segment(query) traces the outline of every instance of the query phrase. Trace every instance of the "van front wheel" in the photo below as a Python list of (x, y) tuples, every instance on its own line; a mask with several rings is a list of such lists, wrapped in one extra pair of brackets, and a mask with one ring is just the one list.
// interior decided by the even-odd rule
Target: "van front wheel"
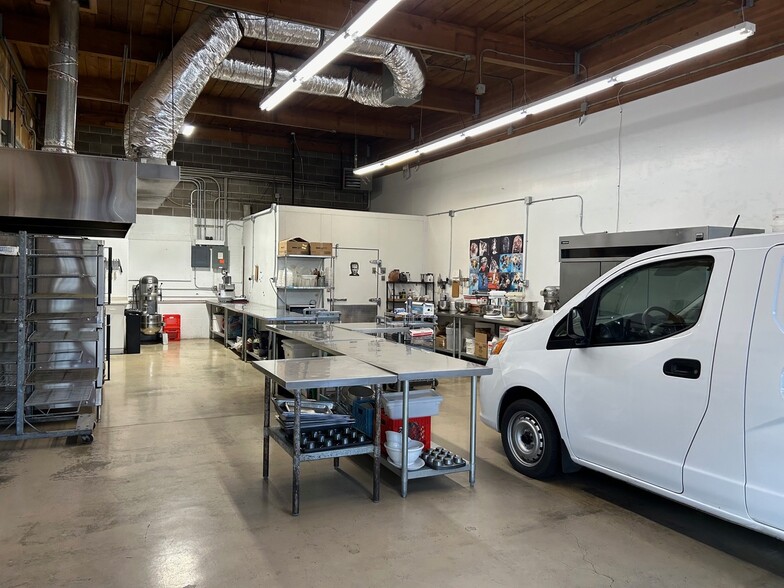
[(504, 414), (502, 420), (502, 441), (505, 452), (512, 466), (519, 472), (529, 477), (540, 479), (554, 476), (558, 471), (560, 446), (557, 425), (548, 411), (537, 402), (527, 399), (513, 401)]

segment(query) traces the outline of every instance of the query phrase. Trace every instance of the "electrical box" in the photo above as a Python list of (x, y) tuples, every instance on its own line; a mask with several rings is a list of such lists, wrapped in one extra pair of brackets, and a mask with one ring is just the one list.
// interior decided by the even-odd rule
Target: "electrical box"
[(229, 265), (229, 254), (228, 247), (224, 245), (211, 246), (212, 254), (212, 269), (215, 271), (219, 271), (223, 269), (228, 269)]
[(191, 247), (191, 267), (194, 269), (209, 269), (211, 266), (211, 251), (209, 246), (196, 245)]

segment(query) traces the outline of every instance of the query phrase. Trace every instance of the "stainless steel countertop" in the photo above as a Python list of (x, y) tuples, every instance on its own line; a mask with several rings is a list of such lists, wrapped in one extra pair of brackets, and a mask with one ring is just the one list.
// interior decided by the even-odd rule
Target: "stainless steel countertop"
[(496, 324), (506, 326), (510, 326), (515, 328), (531, 323), (529, 322), (523, 322), (515, 318), (514, 319), (496, 318), (485, 318), (481, 315), (466, 313), (456, 313), (439, 311), (436, 313), (439, 318), (456, 318), (478, 322), (483, 322)]
[(304, 322), (315, 322), (316, 316), (290, 312), (273, 306), (264, 305), (256, 303), (247, 303), (243, 304), (235, 303), (224, 303), (209, 301), (207, 302), (213, 306), (227, 309), (230, 311), (250, 316), (269, 323)]
[(414, 346), (400, 344), (380, 339), (369, 340), (338, 341), (330, 345), (333, 352), (349, 356), (398, 375), (400, 381), (452, 377), (489, 375), (494, 370), (486, 366), (421, 349)]
[(405, 326), (402, 321), (398, 323), (376, 323), (372, 322), (352, 323), (340, 323), (335, 325), (336, 327), (355, 332), (369, 334), (389, 334), (404, 333), (412, 328), (427, 327), (433, 327), (435, 323), (417, 321)]
[(267, 360), (251, 362), (255, 368), (280, 385), (290, 390), (339, 386), (383, 384), (397, 382), (395, 375), (354, 358), (343, 356), (333, 357), (308, 358), (281, 360)]

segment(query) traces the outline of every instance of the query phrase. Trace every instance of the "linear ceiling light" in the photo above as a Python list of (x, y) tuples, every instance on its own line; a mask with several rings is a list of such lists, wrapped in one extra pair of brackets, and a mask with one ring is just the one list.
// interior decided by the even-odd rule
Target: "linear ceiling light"
[(307, 60), (302, 64), (286, 82), (265, 98), (260, 105), (261, 110), (270, 111), (298, 89), (303, 83), (315, 75), (350, 47), (358, 39), (395, 7), (402, 0), (375, 0), (368, 3), (347, 26), (336, 33), (327, 41)]
[(746, 39), (755, 33), (756, 28), (753, 23), (744, 22), (740, 24), (687, 44), (595, 80), (583, 83), (525, 106), (508, 111), (490, 119), (398, 155), (355, 169), (355, 175), (367, 175), (415, 158), (420, 155), (432, 152), (486, 132), (506, 127), (531, 115), (535, 115), (605, 90), (619, 83), (627, 82), (653, 73), (690, 59)]

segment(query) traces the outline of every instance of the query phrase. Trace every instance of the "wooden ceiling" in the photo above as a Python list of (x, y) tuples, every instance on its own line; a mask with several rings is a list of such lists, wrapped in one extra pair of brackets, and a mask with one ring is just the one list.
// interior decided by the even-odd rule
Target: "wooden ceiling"
[[(784, 2), (773, 0), (405, 0), (368, 35), (420, 49), (428, 67), (422, 100), (412, 107), (372, 108), (341, 99), (297, 94), (269, 114), (257, 109), (265, 90), (217, 80), (210, 81), (189, 116), (201, 137), (260, 144), (287, 145), (291, 131), (296, 132), (298, 143), (310, 149), (349, 152), (358, 139), (361, 159), (374, 159), (429, 140), (614, 69), (747, 20), (755, 23), (758, 31), (751, 39), (626, 86), (592, 98), (587, 109), (590, 113), (717, 74), (784, 54)], [(97, 0), (95, 13), (81, 13), (79, 69), (79, 117), (82, 122), (120, 127), (129, 96), (157, 65), (208, 4), (335, 29), (341, 27), (364, 3), (348, 0), (295, 1), (291, 0), (218, 0), (209, 3), (184, 0)], [(49, 8), (38, 0), (0, 0), (4, 34), (19, 55), (31, 92), (45, 94)], [(461, 150), (507, 138), (579, 116), (581, 106), (572, 104), (538, 121), (533, 117), (516, 129), (459, 146)], [(381, 64), (348, 56), (338, 61), (380, 74)], [(270, 44), (269, 51), (305, 58), (309, 52), (304, 48)], [(264, 50), (266, 43), (243, 38), (240, 46)], [(474, 94), (478, 83), (486, 86), (483, 95)], [(433, 154), (441, 158), (455, 151)]]

